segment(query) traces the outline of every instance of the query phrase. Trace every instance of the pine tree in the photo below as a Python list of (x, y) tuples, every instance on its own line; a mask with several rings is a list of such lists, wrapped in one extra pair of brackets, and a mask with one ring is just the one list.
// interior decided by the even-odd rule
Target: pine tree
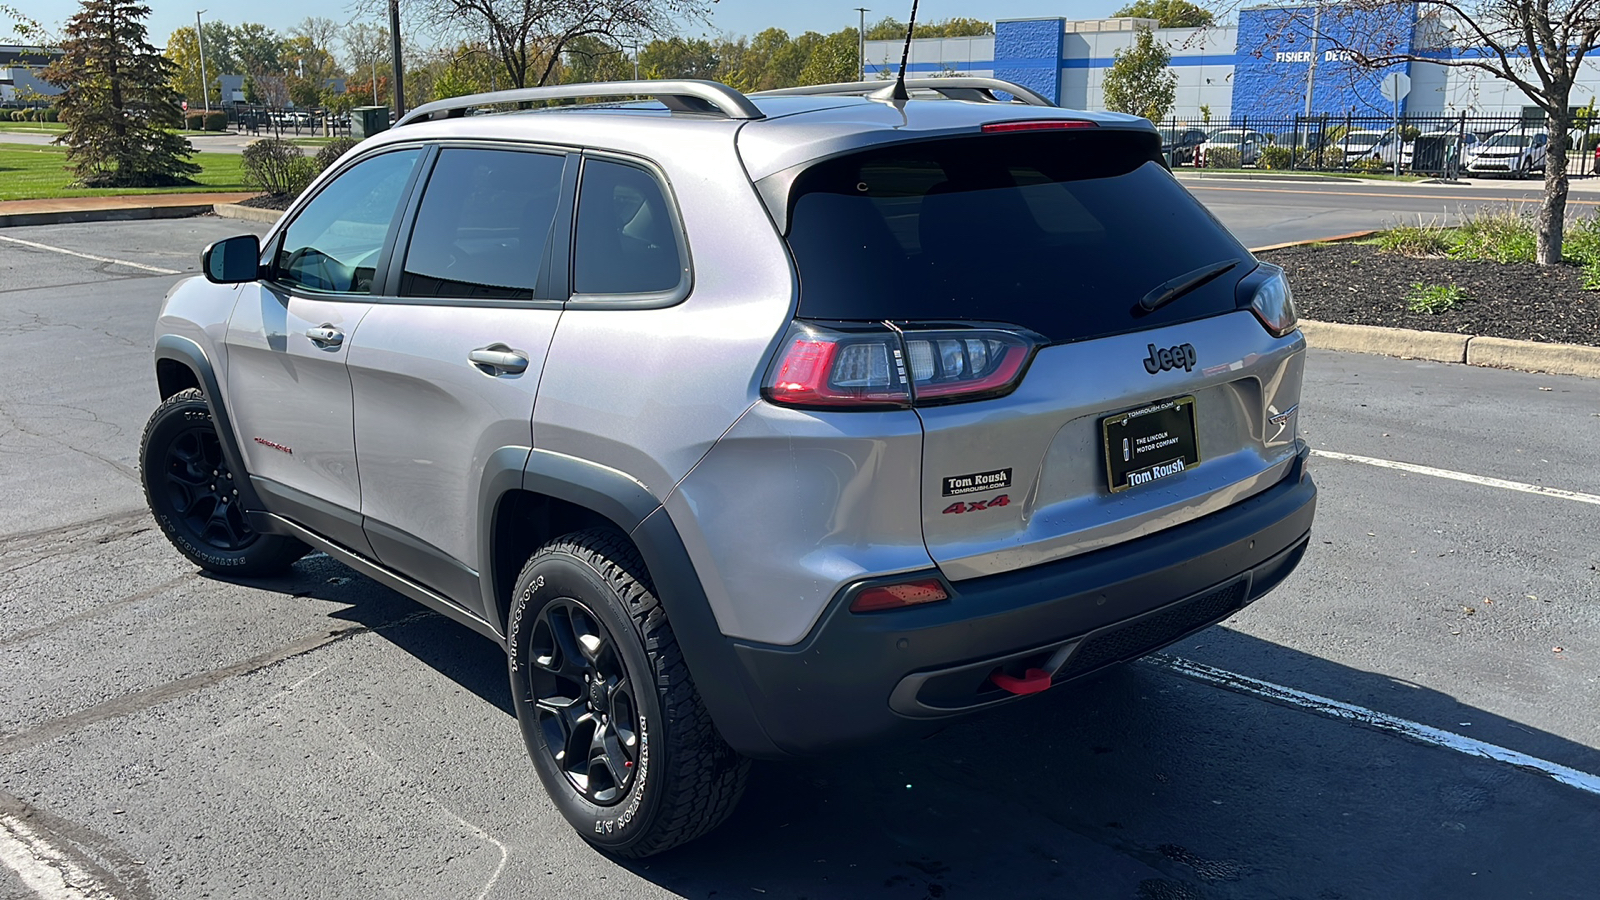
[(69, 20), (61, 47), (65, 54), (47, 68), (42, 77), (63, 89), (56, 101), (67, 130), (56, 142), (68, 145), (68, 160), (82, 185), (92, 187), (146, 187), (190, 183), (187, 177), (200, 171), (188, 158), (193, 153), (186, 140), (176, 132), (183, 126), (182, 112), (172, 85), (173, 64), (148, 43), (144, 21), (151, 8), (133, 0), (83, 0), (81, 10)]

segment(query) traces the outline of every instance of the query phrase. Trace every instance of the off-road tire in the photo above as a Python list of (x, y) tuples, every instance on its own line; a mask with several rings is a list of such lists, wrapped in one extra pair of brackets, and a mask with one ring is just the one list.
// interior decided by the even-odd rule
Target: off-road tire
[(159, 406), (148, 421), (141, 440), (141, 480), (148, 505), (159, 527), (176, 549), (195, 564), (214, 573), (239, 577), (259, 577), (279, 573), (310, 551), (307, 545), (291, 537), (256, 533), (245, 520), (231, 484), (246, 478), (245, 472), (230, 473), (220, 453), (220, 441), (206, 399), (199, 389), (192, 388), (175, 393)]
[[(721, 824), (734, 809), (745, 787), (750, 762), (730, 748), (717, 731), (694, 684), (648, 572), (636, 548), (622, 533), (599, 527), (572, 533), (551, 541), (532, 555), (516, 581), (508, 623), (509, 672), (513, 699), (523, 736), (540, 778), (559, 810), (586, 840), (605, 852), (631, 859), (648, 856), (695, 839)], [(617, 797), (597, 804), (580, 789), (546, 741), (552, 727), (565, 732), (568, 723), (552, 709), (571, 706), (569, 680), (554, 673), (549, 636), (563, 616), (575, 618), (588, 611), (607, 633), (589, 641), (611, 641), (626, 673), (635, 720), (636, 762), (625, 763), (634, 775), (616, 786)], [(600, 680), (599, 663), (584, 679)], [(612, 729), (619, 727), (616, 707), (611, 708)]]

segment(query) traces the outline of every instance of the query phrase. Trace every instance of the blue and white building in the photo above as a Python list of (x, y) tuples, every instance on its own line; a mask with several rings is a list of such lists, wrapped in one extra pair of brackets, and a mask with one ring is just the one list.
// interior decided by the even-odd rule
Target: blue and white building
[[(993, 36), (914, 40), (907, 71), (920, 75), (990, 75), (1027, 86), (1069, 109), (1104, 110), (1102, 85), (1117, 52), (1132, 47), (1138, 29), (1148, 28), (1169, 51), (1178, 86), (1172, 116), (1197, 121), (1206, 107), (1213, 122), (1237, 122), (1246, 117), (1287, 118), (1306, 111), (1308, 86), (1314, 114), (1390, 115), (1394, 105), (1382, 97), (1381, 84), (1387, 72), (1404, 72), (1411, 81), (1399, 112), (1408, 115), (1519, 115), (1531, 102), (1511, 84), (1474, 69), (1413, 61), (1378, 72), (1354, 66), (1337, 47), (1379, 42), (1402, 54), (1414, 48), (1443, 47), (1443, 25), (1408, 5), (1387, 6), (1377, 11), (1332, 3), (1318, 7), (1266, 6), (1240, 10), (1235, 24), (1197, 28), (1157, 28), (1155, 20), (1124, 18), (1080, 21), (1056, 18), (998, 20)], [(866, 78), (892, 78), (901, 57), (901, 41), (866, 42)], [(1580, 107), (1600, 95), (1600, 53), (1585, 61), (1571, 103)], [(1458, 51), (1433, 50), (1441, 58)], [(1313, 21), (1320, 37), (1313, 41)]]

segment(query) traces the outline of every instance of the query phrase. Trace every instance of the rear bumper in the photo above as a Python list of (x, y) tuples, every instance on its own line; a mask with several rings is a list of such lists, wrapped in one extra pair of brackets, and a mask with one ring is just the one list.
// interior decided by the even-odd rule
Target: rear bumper
[(838, 596), (805, 641), (789, 647), (730, 640), (752, 719), (768, 739), (760, 745), (735, 748), (758, 756), (801, 756), (885, 736), (1019, 699), (989, 682), (992, 671), (1045, 668), (1055, 687), (1152, 651), (1222, 619), (1269, 592), (1296, 567), (1308, 544), (1317, 491), (1305, 468), (1308, 453), (1304, 450), (1282, 482), (1250, 499), (1202, 519), (1111, 548), (1024, 570), (954, 583), (950, 601), (886, 613), (851, 614), (846, 607), (855, 586)]

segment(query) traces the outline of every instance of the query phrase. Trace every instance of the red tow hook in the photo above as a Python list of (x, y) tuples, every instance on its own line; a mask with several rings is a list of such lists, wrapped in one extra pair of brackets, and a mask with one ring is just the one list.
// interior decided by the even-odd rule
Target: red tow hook
[(1051, 686), (1052, 675), (1043, 669), (1029, 668), (1021, 678), (1011, 676), (1005, 673), (1003, 669), (998, 669), (990, 675), (990, 680), (1004, 690), (1016, 695), (1028, 695), (1043, 692)]

